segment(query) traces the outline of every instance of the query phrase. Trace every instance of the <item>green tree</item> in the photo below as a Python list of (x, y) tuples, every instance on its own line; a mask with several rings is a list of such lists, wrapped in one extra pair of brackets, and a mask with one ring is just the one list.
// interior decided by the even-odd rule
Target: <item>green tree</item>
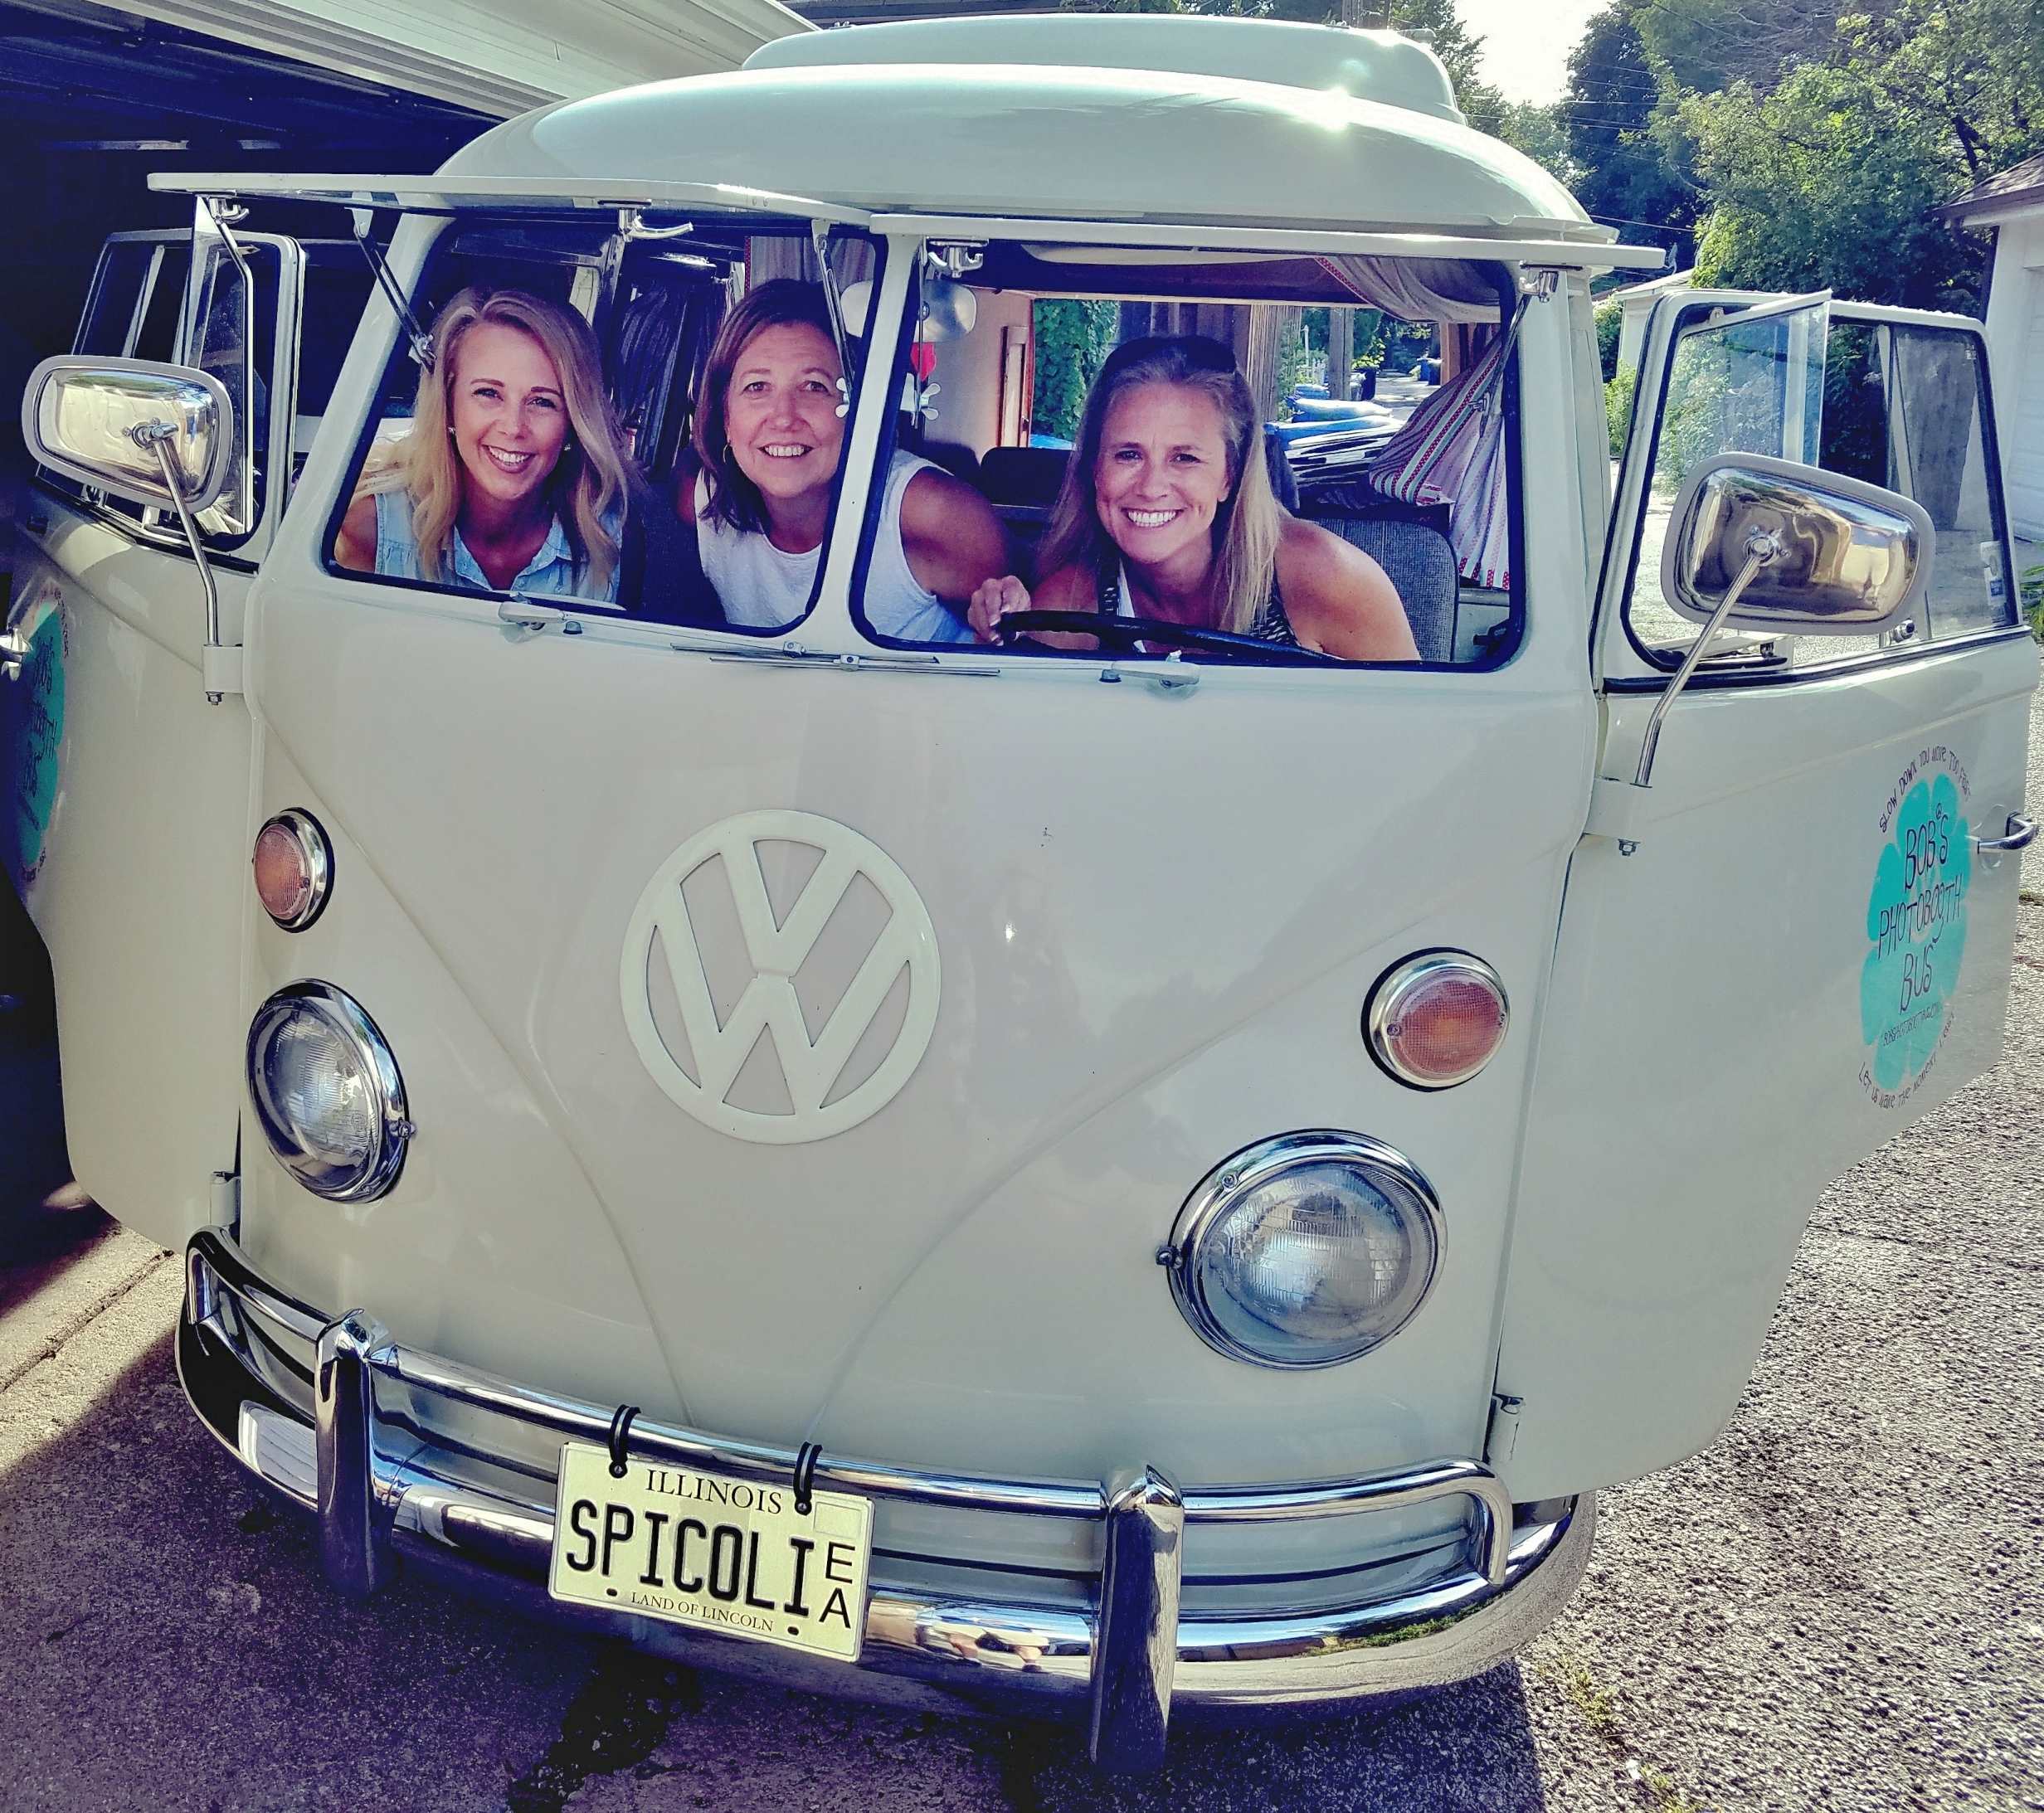
[(1971, 185), (2044, 147), (2044, 0), (1900, 0), (1881, 14), (1847, 14), (1837, 21), (1841, 38), (1851, 58), (1847, 66), (1876, 86), (1890, 105), (1943, 139)]
[(1681, 125), (1693, 142), (1698, 171), (1708, 191), (1711, 212), (1696, 252), (1699, 282), (1799, 291), (1827, 287), (1858, 299), (1923, 307), (1969, 305), (1980, 267), (1978, 249), (1939, 222), (1931, 212), (1955, 187), (1949, 150), (1913, 109), (1900, 105), (1861, 70), (1806, 65), (1794, 69), (1771, 95), (1740, 81), (1716, 96), (1686, 95), (1681, 104)]
[(1638, 5), (1615, 0), (1589, 21), (1584, 36), (1570, 56), (1568, 85), (1557, 109), (1572, 170), (1572, 188), (1586, 212), (1619, 229), (1621, 240), (1632, 244), (1676, 244), (1683, 262), (1698, 208), (1697, 187), (1657, 124), (1674, 103), (1675, 90), (1655, 64), (1637, 29)]
[(1555, 108), (1528, 102), (1503, 102), (1496, 124), (1487, 129), (1548, 170), (1565, 184), (1570, 183), (1576, 172), (1565, 129)]
[(1114, 302), (1054, 299), (1037, 301), (1033, 309), (1035, 365), (1033, 418), (1034, 431), (1074, 440), (1085, 399), (1097, 373), (1116, 343), (1120, 311)]
[(1656, 71), (1676, 89), (1698, 93), (1718, 93), (1741, 80), (1763, 91), (1773, 89), (1788, 65), (1827, 60), (1835, 41), (1837, 0), (1631, 0), (1632, 27)]

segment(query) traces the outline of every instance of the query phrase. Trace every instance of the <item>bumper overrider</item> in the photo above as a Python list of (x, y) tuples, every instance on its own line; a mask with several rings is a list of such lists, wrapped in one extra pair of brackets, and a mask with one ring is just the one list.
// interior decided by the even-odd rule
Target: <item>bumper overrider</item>
[[(563, 1440), (606, 1441), (613, 1412), (398, 1345), (363, 1311), (329, 1318), (266, 1284), (224, 1229), (192, 1238), (176, 1354), (182, 1387), (201, 1419), (247, 1471), (316, 1520), (325, 1574), (344, 1593), (371, 1592), (403, 1563), (505, 1607), (724, 1671), (898, 1705), (1082, 1720), (1096, 1762), (1117, 1770), (1154, 1766), (1172, 1715), (1242, 1715), (1422, 1689), (1478, 1674), (1506, 1659), (1554, 1617), (1587, 1566), (1595, 1518), (1590, 1496), (1514, 1508), (1501, 1481), (1473, 1460), (1450, 1458), (1365, 1479), (1290, 1485), (1184, 1487), (1140, 1464), (1103, 1482), (970, 1477), (826, 1455), (814, 1461), (814, 1485), (874, 1501), (873, 1579), (859, 1660), (844, 1665), (665, 1621), (567, 1605), (548, 1596), (557, 1455)], [(789, 1481), (798, 1453), (637, 1420), (630, 1430), (632, 1456), (770, 1484)], [(1335, 1519), (1345, 1566), (1243, 1570), (1243, 1527), (1297, 1539), (1300, 1524)]]

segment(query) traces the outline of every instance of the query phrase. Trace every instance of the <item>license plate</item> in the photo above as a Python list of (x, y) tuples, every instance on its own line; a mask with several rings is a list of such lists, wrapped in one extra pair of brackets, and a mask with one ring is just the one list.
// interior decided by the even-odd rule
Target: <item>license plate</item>
[(635, 1459), (623, 1480), (611, 1477), (608, 1448), (570, 1441), (562, 1450), (549, 1592), (556, 1599), (701, 1627), (849, 1662), (859, 1655), (871, 1548), (871, 1501), (843, 1494), (814, 1491), (807, 1515), (796, 1512), (793, 1490)]

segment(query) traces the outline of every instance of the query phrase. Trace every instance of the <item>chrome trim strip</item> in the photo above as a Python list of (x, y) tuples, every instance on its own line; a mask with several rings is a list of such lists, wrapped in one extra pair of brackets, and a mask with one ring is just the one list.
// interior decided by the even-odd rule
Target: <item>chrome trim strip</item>
[[(815, 1465), (815, 1480), (819, 1485), (870, 1497), (1028, 1514), (1099, 1519), (1105, 1512), (1102, 1488), (1094, 1483), (1040, 1480), (988, 1480), (825, 1456)], [(414, 1350), (393, 1347), (373, 1355), (372, 1364), (394, 1378), (460, 1402), (552, 1429), (567, 1437), (607, 1441), (611, 1413)], [(797, 1451), (674, 1428), (642, 1418), (633, 1422), (633, 1450), (684, 1465), (775, 1480), (791, 1475)]]
[(1509, 1563), (1513, 1512), (1509, 1494), (1501, 1481), (1473, 1460), (1445, 1460), (1390, 1476), (1352, 1481), (1283, 1487), (1246, 1485), (1210, 1487), (1184, 1495), (1185, 1514), (1189, 1523), (1263, 1522), (1320, 1517), (1358, 1511), (1401, 1509), (1456, 1493), (1464, 1493), (1482, 1505), (1487, 1523), (1485, 1576), (1492, 1587), (1503, 1586)]
[[(465, 1592), (530, 1617), (629, 1640), (642, 1649), (781, 1685), (931, 1709), (1006, 1710), (1088, 1723), (1102, 1756), (1138, 1758), (1160, 1744), (1166, 1719), (1316, 1704), (1462, 1679), (1496, 1665), (1550, 1621), (1587, 1565), (1595, 1516), (1587, 1495), (1553, 1519), (1514, 1528), (1505, 1487), (1473, 1460), (1444, 1460), (1369, 1480), (1274, 1485), (1224, 1485), (1180, 1494), (1151, 1467), (1107, 1490), (1089, 1482), (981, 1480), (854, 1461), (818, 1467), (832, 1487), (927, 1504), (1104, 1521), (1107, 1605), (1035, 1602), (1044, 1586), (1018, 1573), (1006, 1589), (966, 1594), (875, 1571), (860, 1661), (852, 1668), (668, 1623), (560, 1606), (546, 1592), (554, 1524), (551, 1495), (521, 1482), (516, 1456), (463, 1452), (492, 1464), (491, 1485), (451, 1475), (464, 1461), (376, 1401), (378, 1379), (510, 1417), (523, 1426), (602, 1440), (607, 1413), (397, 1346), (361, 1311), (331, 1323), (260, 1281), (225, 1229), (193, 1237), (177, 1352), (180, 1380), (202, 1421), (241, 1465), (288, 1503), (304, 1504), (282, 1475), (318, 1470), (322, 1558), (346, 1591), (381, 1582), (398, 1559)], [(1177, 1557), (1187, 1524), (1260, 1522), (1400, 1508), (1453, 1495), (1473, 1499), (1486, 1525), (1481, 1567), (1466, 1563), (1396, 1597), (1304, 1612), (1181, 1615)], [(689, 1463), (768, 1475), (792, 1465), (791, 1452), (636, 1423), (632, 1443)], [(253, 1316), (316, 1349), (314, 1416), (276, 1398), (252, 1358)], [(248, 1453), (237, 1438), (241, 1405), (264, 1406), (265, 1439)]]

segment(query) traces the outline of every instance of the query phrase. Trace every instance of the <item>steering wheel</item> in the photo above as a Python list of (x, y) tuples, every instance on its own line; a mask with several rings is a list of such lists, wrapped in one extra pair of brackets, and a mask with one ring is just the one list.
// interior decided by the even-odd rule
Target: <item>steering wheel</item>
[(1114, 644), (1119, 651), (1141, 652), (1142, 644), (1152, 642), (1265, 664), (1345, 666), (1338, 659), (1319, 651), (1166, 620), (1081, 611), (1026, 610), (1005, 615), (998, 621), (1004, 641), (1008, 634), (1035, 631), (1087, 634)]

